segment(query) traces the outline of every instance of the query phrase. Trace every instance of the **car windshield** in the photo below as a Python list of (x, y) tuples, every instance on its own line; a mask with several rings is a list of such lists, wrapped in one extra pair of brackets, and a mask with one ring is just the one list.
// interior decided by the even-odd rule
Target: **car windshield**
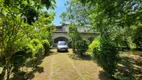
[(66, 45), (66, 42), (58, 42), (58, 45)]

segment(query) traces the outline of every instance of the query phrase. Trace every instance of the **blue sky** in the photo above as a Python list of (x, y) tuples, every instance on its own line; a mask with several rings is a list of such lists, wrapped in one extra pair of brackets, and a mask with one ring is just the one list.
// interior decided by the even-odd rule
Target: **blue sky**
[(70, 0), (56, 0), (56, 9), (55, 7), (56, 16), (54, 18), (53, 24), (58, 25), (60, 25), (61, 20), (60, 16), (62, 13), (62, 12), (66, 11), (66, 8), (65, 3)]

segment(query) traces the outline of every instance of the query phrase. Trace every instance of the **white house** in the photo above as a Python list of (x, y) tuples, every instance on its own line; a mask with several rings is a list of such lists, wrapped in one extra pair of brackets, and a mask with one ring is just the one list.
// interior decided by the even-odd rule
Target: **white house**
[[(53, 34), (52, 38), (52, 42), (53, 46), (56, 46), (56, 43), (59, 41), (64, 41), (69, 42), (70, 37), (69, 36), (67, 33), (68, 31), (68, 24), (63, 24), (60, 26), (56, 26), (56, 30)], [(97, 33), (95, 33), (91, 30), (89, 29), (91, 28), (85, 27), (78, 27), (77, 30), (78, 28), (78, 32), (80, 32), (82, 37), (88, 39), (90, 43), (91, 43), (94, 38), (96, 34)]]

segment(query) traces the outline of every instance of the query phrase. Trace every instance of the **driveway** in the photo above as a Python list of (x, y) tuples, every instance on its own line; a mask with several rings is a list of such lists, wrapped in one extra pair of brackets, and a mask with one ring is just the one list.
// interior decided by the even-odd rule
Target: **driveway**
[(87, 56), (83, 58), (79, 58), (77, 55), (73, 54), (71, 49), (69, 49), (69, 52), (61, 52), (59, 53), (55, 50), (57, 49), (51, 49), (51, 51), (53, 55), (48, 56), (43, 59), (43, 62), (38, 66), (43, 68), (43, 71), (42, 72), (38, 72), (34, 73), (34, 77), (33, 80), (106, 80), (106, 78), (103, 72), (102, 68), (100, 68), (97, 64), (93, 62), (89, 56)]

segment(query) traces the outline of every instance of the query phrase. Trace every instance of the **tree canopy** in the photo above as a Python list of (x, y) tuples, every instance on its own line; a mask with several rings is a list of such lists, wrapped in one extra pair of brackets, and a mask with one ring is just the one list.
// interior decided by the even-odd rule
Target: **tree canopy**
[(89, 4), (87, 4), (83, 5), (80, 1), (74, 0), (73, 0), (66, 2), (65, 6), (66, 4), (67, 8), (66, 12), (65, 13), (64, 11), (60, 17), (62, 18), (62, 22), (65, 23), (63, 22), (68, 22), (73, 23), (77, 25), (90, 25), (91, 24), (89, 18), (89, 10), (93, 10), (93, 7), (90, 7)]
[[(48, 46), (48, 41), (50, 41), (50, 39), (54, 30), (54, 26), (52, 23), (55, 13), (51, 13), (47, 11), (48, 12), (43, 11), (44, 8), (47, 8), (47, 10), (52, 9), (55, 7), (55, 0), (0, 0), (0, 67), (2, 67), (2, 72), (0, 76), (0, 79), (4, 79), (9, 80), (11, 73), (16, 70), (17, 71), (21, 66), (25, 64), (28, 58), (30, 58), (33, 60), (35, 61), (43, 54), (39, 54), (41, 51), (41, 53), (45, 51), (44, 50), (43, 46), (40, 41), (45, 40), (47, 40), (45, 44)], [(21, 62), (21, 63), (16, 62), (17, 59), (22, 61)], [(32, 58), (29, 56), (31, 55), (33, 56)], [(34, 55), (37, 54), (38, 56)], [(30, 42), (34, 41), (33, 42), (33, 43)], [(36, 43), (37, 45), (34, 44)], [(28, 52), (28, 57), (27, 55)]]

